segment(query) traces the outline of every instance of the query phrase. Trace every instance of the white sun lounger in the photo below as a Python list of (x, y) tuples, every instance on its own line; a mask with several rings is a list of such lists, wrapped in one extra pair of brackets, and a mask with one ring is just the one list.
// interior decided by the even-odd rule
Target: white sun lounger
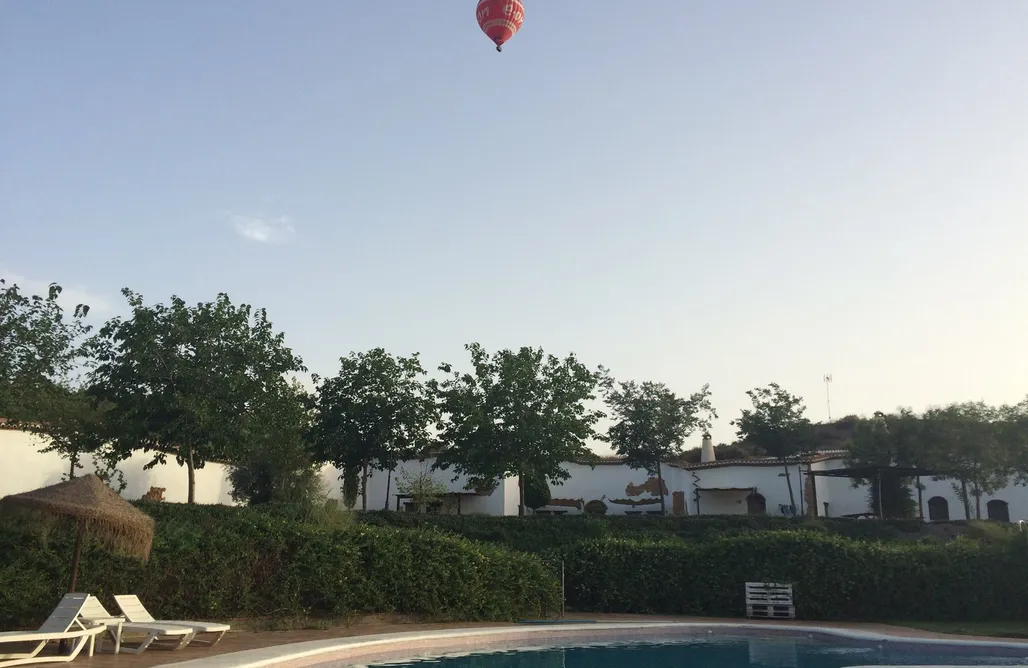
[[(53, 612), (37, 631), (26, 631), (0, 632), (0, 648), (14, 644), (36, 645), (28, 651), (9, 653), (0, 653), (0, 668), (12, 666), (38, 663), (71, 662), (88, 643), (89, 648), (88, 655), (93, 656), (96, 637), (105, 631), (105, 627), (101, 625), (83, 626), (79, 620), (79, 615), (88, 598), (87, 594), (66, 594)], [(71, 641), (70, 652), (66, 654), (39, 656), (40, 652), (52, 641)]]
[(197, 634), (217, 634), (209, 640), (205, 639), (194, 638), (193, 643), (207, 644), (213, 646), (219, 642), (230, 629), (230, 625), (222, 623), (191, 621), (167, 620), (155, 620), (136, 595), (115, 595), (114, 598), (120, 610), (129, 622), (169, 624), (191, 628)]
[[(159, 623), (135, 623), (127, 621), (124, 617), (111, 615), (95, 596), (89, 596), (80, 613), (79, 617), (85, 625), (96, 624), (104, 625), (114, 638), (115, 645), (114, 653), (123, 652), (138, 654), (143, 652), (155, 642), (169, 640), (174, 641), (168, 649), (179, 650), (187, 646), (196, 634), (190, 627)], [(146, 635), (138, 646), (130, 648), (122, 647), (122, 637), (124, 633)]]

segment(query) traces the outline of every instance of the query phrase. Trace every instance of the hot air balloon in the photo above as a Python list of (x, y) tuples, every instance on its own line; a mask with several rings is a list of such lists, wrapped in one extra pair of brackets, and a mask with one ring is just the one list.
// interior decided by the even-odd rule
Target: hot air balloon
[(477, 7), (477, 20), (481, 30), (495, 43), (497, 52), (502, 51), (502, 46), (516, 34), (521, 27), (524, 19), (524, 8), (521, 0), (479, 0)]

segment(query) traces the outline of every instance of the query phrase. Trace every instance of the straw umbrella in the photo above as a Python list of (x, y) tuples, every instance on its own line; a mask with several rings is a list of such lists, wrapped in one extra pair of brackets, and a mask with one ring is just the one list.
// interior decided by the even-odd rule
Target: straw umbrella
[(0, 500), (0, 514), (22, 513), (49, 518), (67, 518), (75, 521), (77, 525), (69, 588), (69, 592), (75, 591), (83, 540), (86, 534), (94, 541), (112, 551), (147, 560), (150, 554), (155, 524), (153, 519), (127, 502), (98, 477), (91, 474), (33, 491), (7, 496)]

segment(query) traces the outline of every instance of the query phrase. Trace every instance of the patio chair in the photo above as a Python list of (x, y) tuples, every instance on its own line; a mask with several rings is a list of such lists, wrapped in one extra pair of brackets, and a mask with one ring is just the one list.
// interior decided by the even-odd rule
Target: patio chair
[(230, 629), (230, 625), (222, 623), (193, 621), (165, 620), (155, 620), (136, 595), (115, 595), (114, 599), (127, 620), (131, 622), (169, 624), (191, 628), (197, 635), (204, 634), (209, 635), (209, 639), (202, 639), (194, 637), (193, 643), (205, 644), (212, 647), (218, 643)]
[[(179, 650), (187, 646), (196, 634), (190, 627), (159, 623), (135, 623), (127, 621), (125, 617), (112, 615), (107, 610), (95, 596), (89, 596), (79, 614), (79, 619), (87, 625), (100, 624), (110, 631), (115, 643), (114, 653), (124, 652), (138, 654), (143, 652), (152, 645), (156, 647), (165, 647), (172, 650)], [(124, 633), (146, 635), (139, 645), (130, 648), (122, 646), (122, 638)], [(163, 641), (171, 641), (170, 644)]]
[[(86, 602), (89, 595), (73, 593), (65, 595), (51, 614), (37, 631), (20, 631), (0, 632), (0, 648), (9, 645), (18, 644), (35, 645), (31, 650), (11, 653), (0, 653), (0, 668), (37, 663), (70, 662), (88, 645), (88, 655), (93, 656), (96, 636), (105, 631), (105, 626), (99, 625), (86, 627), (79, 622), (79, 614)], [(70, 643), (70, 651), (65, 654), (39, 656), (40, 652), (52, 641), (66, 641)]]

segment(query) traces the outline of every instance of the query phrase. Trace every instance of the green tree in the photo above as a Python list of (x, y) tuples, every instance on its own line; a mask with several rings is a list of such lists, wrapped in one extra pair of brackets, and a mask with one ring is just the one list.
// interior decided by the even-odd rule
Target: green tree
[(1028, 396), (1018, 404), (1000, 406), (999, 413), (1000, 421), (998, 438), (1004, 451), (1009, 454), (1010, 463), (1017, 483), (1021, 485), (1028, 485)]
[[(661, 462), (683, 459), (685, 440), (697, 429), (709, 429), (717, 414), (712, 405), (709, 384), (687, 398), (679, 396), (662, 383), (629, 381), (616, 384), (608, 380), (605, 384), (605, 398), (614, 422), (609, 428), (605, 438), (611, 445), (612, 449), (632, 467), (646, 469), (649, 475), (658, 477), (659, 489), (664, 490)], [(660, 497), (662, 515), (666, 513), (666, 499), (662, 493)]]
[(188, 503), (195, 502), (195, 470), (211, 460), (231, 461), (247, 443), (278, 432), (283, 411), (269, 408), (277, 399), (288, 398), (286, 374), (305, 371), (301, 359), (285, 345), (283, 333), (275, 333), (265, 310), (233, 304), (227, 295), (191, 306), (175, 295), (169, 305), (145, 305), (141, 295), (124, 289), (131, 316), (109, 320), (92, 339), (98, 362), (92, 373), (91, 394), (111, 407), (105, 412), (103, 438), (122, 459), (139, 450), (153, 454), (149, 467), (165, 462), (169, 454), (188, 470)]
[(531, 473), (544, 476), (551, 483), (565, 480), (570, 476), (563, 462), (588, 460), (594, 456), (585, 442), (596, 435), (594, 426), (604, 414), (585, 405), (594, 398), (602, 371), (591, 371), (572, 354), (563, 359), (547, 354), (540, 348), (523, 347), (516, 351), (505, 349), (489, 355), (479, 343), (466, 345), (471, 357), (472, 369), (470, 373), (455, 372), (450, 364), (442, 364), (439, 369), (450, 376), (441, 381), (430, 381), (434, 392), (438, 396), (443, 418), (438, 425), (441, 451), (434, 466), (443, 470), (451, 468), (469, 477), (469, 488), (490, 488), (511, 475), (519, 478), (519, 515), (525, 515), (524, 478)]
[(78, 470), (82, 468), (82, 458), (91, 454), (95, 460), (105, 462), (101, 470), (113, 469), (118, 462), (105, 447), (101, 433), (107, 405), (98, 403), (82, 388), (72, 388), (60, 382), (52, 388), (48, 404), (36, 411), (37, 420), (22, 424), (22, 428), (43, 438), (46, 444), (40, 451), (45, 453), (54, 452), (68, 461), (69, 469), (64, 479), (75, 478)]
[(448, 487), (443, 483), (435, 479), (433, 472), (429, 466), (422, 464), (418, 470), (413, 472), (406, 469), (401, 470), (397, 482), (397, 489), (399, 494), (409, 496), (416, 512), (424, 513), (433, 505), (441, 501), (442, 497), (448, 492)]
[(45, 296), (23, 294), (17, 284), (10, 284), (0, 277), (0, 417), (27, 422), (38, 421), (47, 408), (63, 395), (64, 390), (61, 385), (80, 363), (85, 352), (82, 344), (90, 329), (84, 320), (89, 311), (88, 305), (77, 305), (69, 317), (58, 301), (62, 291), (61, 286), (51, 283)]
[(855, 467), (864, 466), (883, 467), (874, 479), (854, 479), (853, 485), (868, 485), (869, 509), (883, 517), (894, 518), (908, 518), (913, 516), (916, 507), (909, 484), (910, 478), (897, 475), (884, 467), (923, 467), (926, 462), (922, 452), (921, 420), (911, 409), (901, 409), (897, 413), (889, 415), (879, 412), (871, 419), (859, 419), (853, 423), (853, 438), (849, 445), (848, 464)]
[(992, 494), (1007, 486), (1016, 472), (1016, 451), (1011, 451), (1008, 440), (1004, 436), (1003, 412), (982, 402), (964, 402), (927, 410), (923, 415), (922, 446), (932, 460), (933, 468), (941, 473), (936, 479), (954, 479), (953, 489), (964, 505), (966, 519), (971, 519), (971, 501), (974, 500), (974, 514), (976, 519), (981, 519), (981, 497), (986, 494)]
[[(341, 366), (338, 375), (321, 383), (317, 393), (315, 414), (311, 433), (315, 456), (318, 461), (329, 462), (343, 472), (344, 488), (348, 477), (352, 480), (355, 469), (360, 475), (362, 510), (368, 509), (367, 481), (374, 470), (392, 472), (400, 461), (415, 455), (431, 441), (429, 428), (436, 417), (435, 402), (423, 379), (426, 374), (416, 352), (409, 357), (393, 356), (380, 347), (363, 353), (352, 353), (340, 360)], [(349, 498), (353, 491), (344, 490), (344, 497)]]
[(774, 382), (765, 387), (748, 390), (747, 394), (751, 401), (752, 408), (742, 410), (740, 417), (733, 422), (739, 439), (750, 442), (769, 456), (778, 459), (783, 467), (791, 505), (794, 510), (796, 505), (790, 474), (789, 464), (813, 447), (812, 425), (804, 415), (806, 409), (801, 398), (790, 393)]
[(230, 469), (229, 478), (232, 485), (232, 499), (252, 505), (277, 502), (296, 503), (310, 506), (323, 500), (319, 466), (315, 464), (307, 437), (311, 422), (314, 399), (297, 380), (293, 379), (291, 384), (275, 388), (285, 396), (272, 396), (262, 410), (278, 412), (274, 420), (268, 420), (268, 431), (254, 434), (252, 439), (243, 444)]
[(551, 491), (547, 482), (545, 476), (534, 473), (527, 473), (525, 479), (524, 488), (525, 505), (533, 510), (537, 510), (549, 504), (552, 498)]

